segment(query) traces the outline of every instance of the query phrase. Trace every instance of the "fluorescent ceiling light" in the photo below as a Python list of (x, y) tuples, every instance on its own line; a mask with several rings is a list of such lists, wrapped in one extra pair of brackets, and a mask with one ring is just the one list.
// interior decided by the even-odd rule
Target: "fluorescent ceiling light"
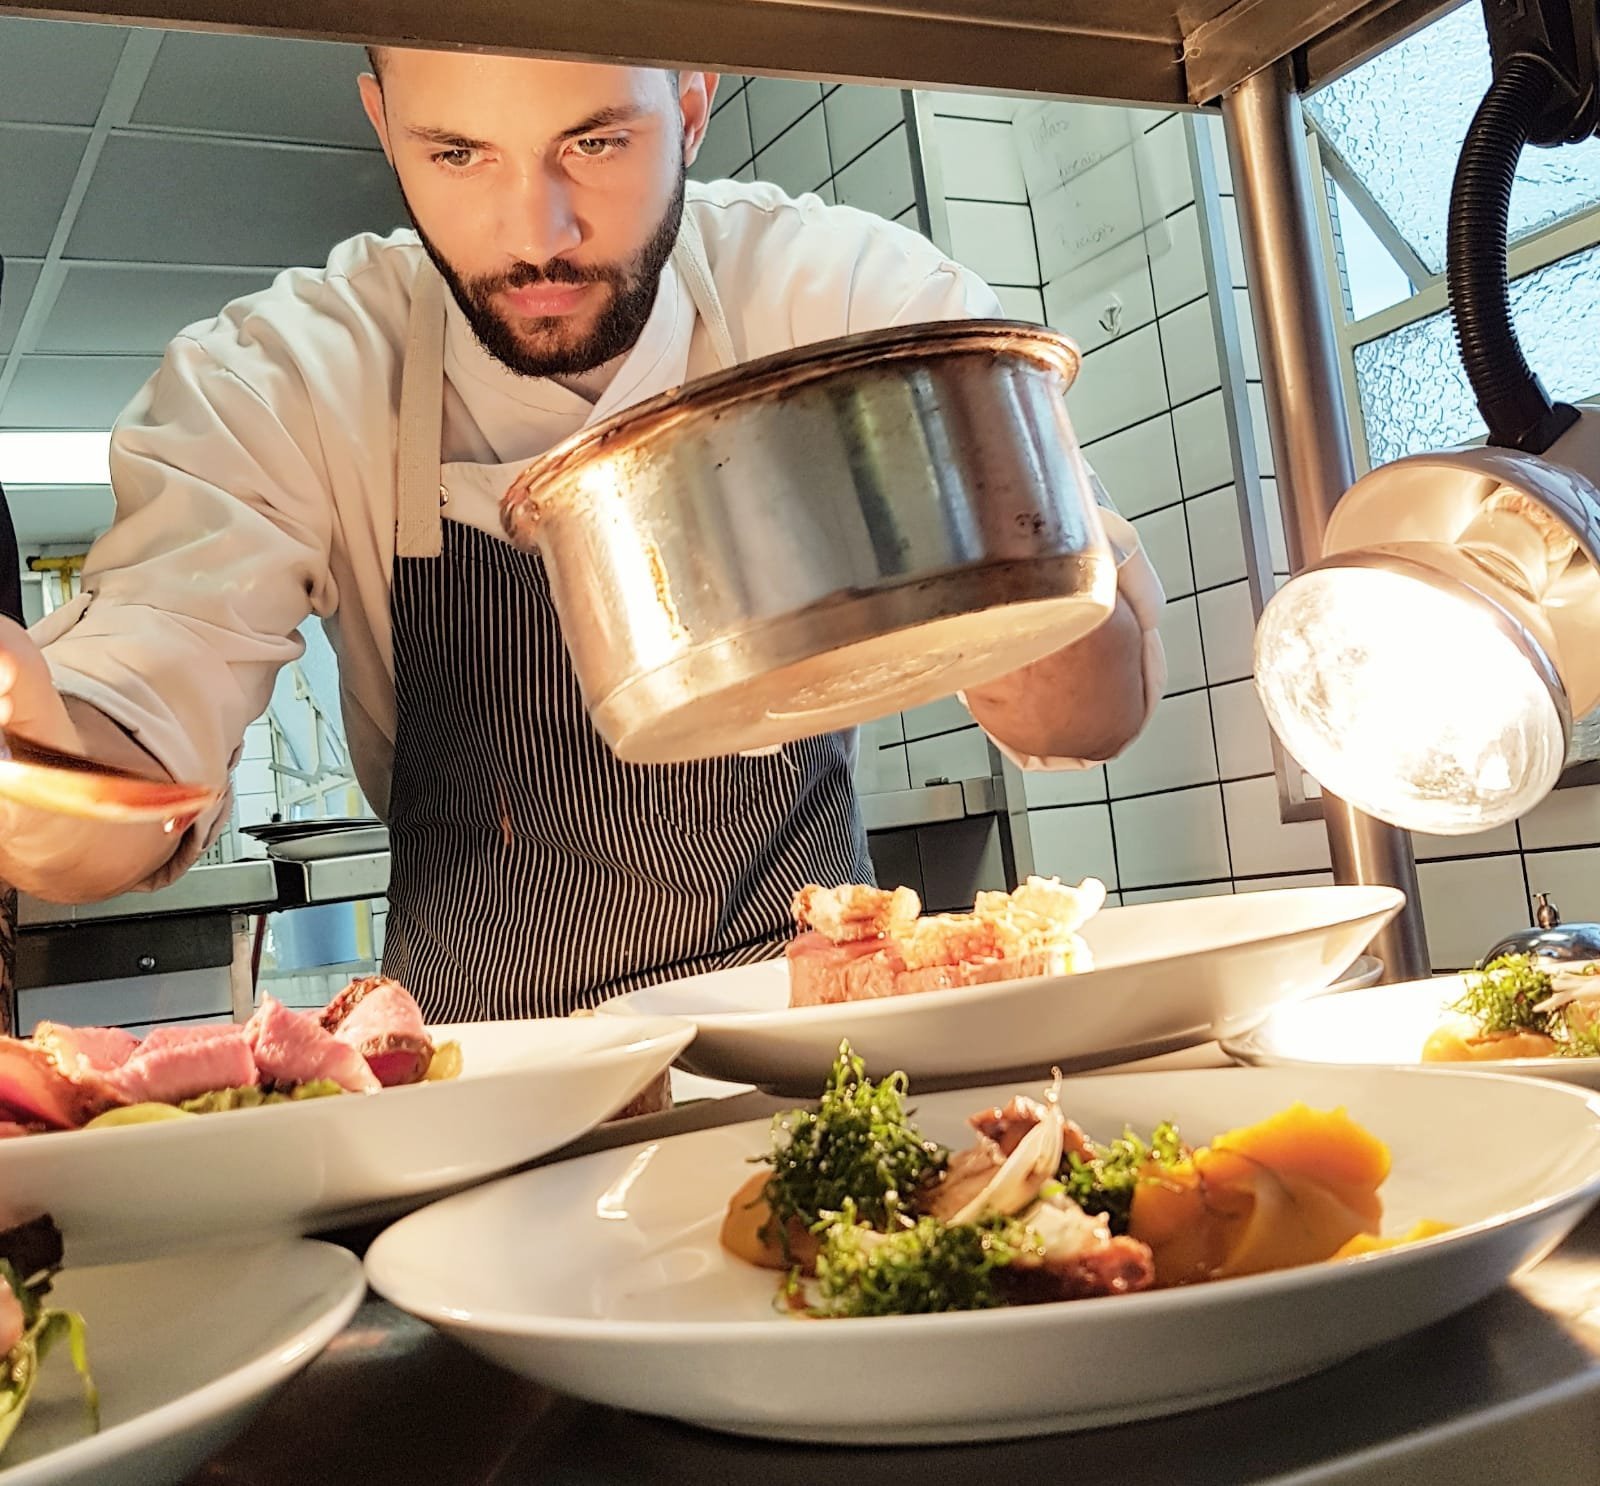
[(0, 430), (0, 483), (8, 486), (104, 486), (109, 484), (109, 431), (62, 431)]

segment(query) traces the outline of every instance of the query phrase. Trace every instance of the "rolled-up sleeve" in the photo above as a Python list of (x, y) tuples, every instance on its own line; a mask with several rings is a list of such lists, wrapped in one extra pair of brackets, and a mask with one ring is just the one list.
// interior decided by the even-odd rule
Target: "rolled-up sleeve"
[[(1139, 731), (1147, 725), (1166, 688), (1167, 667), (1159, 626), (1165, 599), (1160, 581), (1131, 524), (1116, 512), (1112, 499), (1090, 467), (1090, 480), (1118, 565), (1118, 591), (1133, 612), (1141, 628), (1143, 712)], [(905, 325), (959, 318), (1005, 318), (1003, 307), (991, 288), (975, 274), (948, 260), (921, 276), (882, 325)], [(1093, 768), (1106, 760), (1024, 755), (994, 738), (1003, 754), (1025, 770), (1067, 770)], [(852, 309), (852, 330), (866, 330), (868, 311)]]
[[(303, 652), (297, 629), (311, 612), (330, 613), (336, 601), (329, 566), (331, 507), (307, 396), (292, 367), (275, 368), (265, 356), (249, 381), (216, 361), (199, 341), (181, 336), (113, 429), (110, 460), (117, 513), (112, 528), (93, 545), (85, 563), (81, 595), (34, 627), (60, 692), (91, 704), (127, 731), (176, 779), (222, 783), (237, 760), (246, 726), (266, 710), (279, 669)], [(220, 830), (228, 808), (226, 799), (210, 819), (197, 822), (171, 864), (178, 871)]]

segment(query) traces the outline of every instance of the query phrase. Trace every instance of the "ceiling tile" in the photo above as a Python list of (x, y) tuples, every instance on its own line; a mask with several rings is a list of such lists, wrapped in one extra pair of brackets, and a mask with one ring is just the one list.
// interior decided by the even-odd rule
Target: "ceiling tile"
[(40, 264), (10, 261), (4, 264), (3, 278), (0, 282), (0, 354), (9, 351), (14, 342), (15, 334), (27, 307), (40, 271)]
[(198, 320), (211, 318), (226, 303), (270, 285), (271, 273), (106, 267), (78, 264), (70, 267), (50, 315), (31, 349), (42, 353), (160, 354), (176, 332)]
[(105, 92), (128, 36), (125, 28), (94, 24), (80, 24), (0, 17), (0, 121), (92, 125), (98, 116)]
[(44, 546), (82, 542), (86, 545), (110, 526), (114, 510), (114, 498), (110, 486), (22, 487), (11, 486), (5, 492), (19, 544), (23, 551)]
[(41, 257), (47, 252), (90, 133), (84, 129), (45, 129), (0, 125), (0, 201), (6, 204), (0, 215), (0, 256)]
[(355, 78), (368, 67), (362, 49), (351, 46), (269, 38), (170, 32), (165, 35), (131, 120), (133, 124), (226, 133), (264, 139), (297, 140), (378, 148), (376, 138), (360, 106)]
[(159, 358), (106, 356), (76, 357), (24, 356), (4, 403), (0, 403), (0, 427), (46, 429), (107, 429), (145, 381), (159, 367)]
[(113, 136), (107, 143), (67, 244), (66, 257), (218, 265), (318, 265), (334, 244), (363, 229), (385, 233), (408, 221), (393, 177), (382, 153), (285, 147), (173, 137)]

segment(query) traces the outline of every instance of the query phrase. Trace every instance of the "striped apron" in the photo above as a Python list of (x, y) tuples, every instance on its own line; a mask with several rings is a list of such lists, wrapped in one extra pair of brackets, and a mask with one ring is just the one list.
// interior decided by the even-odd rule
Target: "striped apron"
[[(397, 721), (389, 817), (391, 874), (383, 970), (410, 988), (430, 1022), (563, 1015), (648, 983), (773, 957), (792, 933), (789, 906), (799, 885), (873, 881), (852, 779), (853, 733), (810, 738), (768, 754), (661, 766), (626, 765), (611, 754), (588, 718), (539, 558), (441, 513), (452, 492), (475, 487), (498, 499), (523, 465), (440, 464), (445, 288), (425, 261), (414, 292), (401, 398), (397, 543), (391, 589)], [(737, 360), (694, 221), (687, 213), (674, 257), (723, 367)]]

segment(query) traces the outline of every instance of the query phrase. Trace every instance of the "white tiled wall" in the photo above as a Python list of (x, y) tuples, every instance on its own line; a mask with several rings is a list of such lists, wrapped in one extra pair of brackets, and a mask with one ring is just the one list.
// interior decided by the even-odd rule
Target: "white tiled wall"
[(792, 194), (816, 193), (823, 198), (899, 219), (914, 214), (916, 201), (903, 94), (896, 89), (829, 85), (785, 79), (722, 77), (708, 134), (690, 174), (697, 181), (724, 178), (771, 181)]
[[(1223, 381), (1190, 161), (1189, 131), (1211, 156), (1223, 188), (1225, 311), (1238, 317), (1250, 423), (1275, 574), (1288, 572), (1240, 248), (1220, 130), (1212, 120), (1129, 111), (1138, 143), (1108, 175), (1133, 176), (1152, 235), (1115, 246), (1091, 266), (1047, 280), (1012, 125), (1015, 100), (938, 92), (923, 98), (933, 126), (920, 140), (943, 190), (950, 251), (992, 283), (1009, 315), (1045, 321), (1076, 339), (1086, 359), (1068, 405), (1088, 454), (1120, 510), (1133, 521), (1169, 595), (1162, 626), (1169, 671), (1167, 697), (1143, 738), (1106, 769), (1027, 776), (1024, 781), (1036, 868), (1065, 876), (1097, 874), (1126, 902), (1331, 881), (1322, 824), (1281, 822), (1267, 726), (1250, 679), (1254, 616), (1246, 578), (1240, 487), (1226, 428)], [(695, 175), (765, 176), (910, 221), (913, 183), (902, 95), (891, 90), (729, 79)], [(1476, 838), (1416, 841), (1424, 906), (1436, 966), (1450, 969), (1473, 961), (1501, 931), (1526, 921), (1528, 888), (1549, 891), (1570, 919), (1600, 917), (1600, 786), (1560, 792), (1518, 825)], [(863, 791), (891, 790), (990, 771), (986, 742), (953, 698), (863, 729), (858, 782)], [(874, 844), (881, 875), (924, 881), (932, 899), (968, 894), (1000, 872), (995, 838), (981, 828), (903, 832)]]

